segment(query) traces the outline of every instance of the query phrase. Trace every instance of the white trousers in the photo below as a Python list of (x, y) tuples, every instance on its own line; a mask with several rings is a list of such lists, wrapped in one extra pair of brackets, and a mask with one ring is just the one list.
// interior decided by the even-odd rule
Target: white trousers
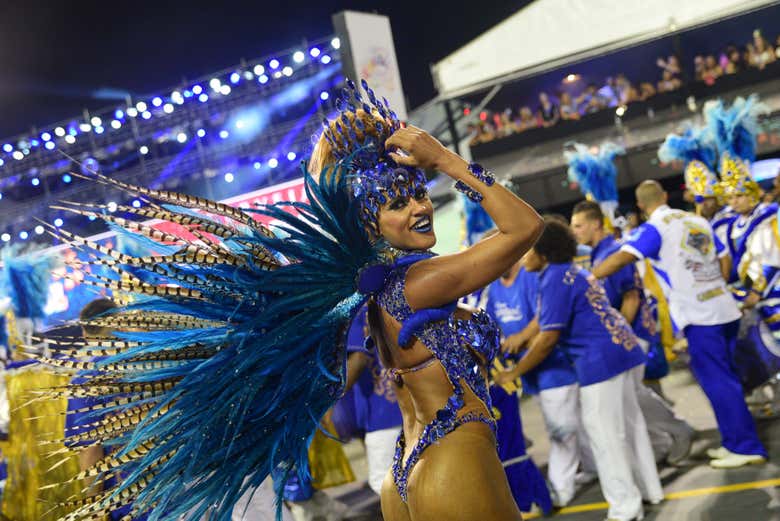
[(604, 381), (579, 388), (582, 420), (590, 441), (603, 494), (609, 505), (608, 518), (623, 521), (630, 520), (642, 514), (642, 498), (654, 502), (659, 501), (664, 497), (654, 458), (645, 421), (637, 399), (637, 392), (645, 366), (641, 365)]
[(578, 443), (579, 413), (579, 386), (574, 384), (550, 389), (542, 390), (536, 398), (541, 409), (550, 442), (550, 449), (548, 465), (548, 479), (555, 495), (556, 504), (562, 505), (568, 503), (573, 497), (576, 491), (575, 484), (575, 478), (580, 460), (580, 452)]
[(676, 439), (692, 436), (693, 429), (685, 420), (677, 416), (669, 404), (654, 391), (640, 381), (637, 390), (637, 396), (638, 402), (644, 416), (656, 461), (661, 461), (667, 456)]
[(401, 426), (374, 431), (366, 433), (364, 439), (366, 453), (368, 472), (368, 483), (371, 489), (378, 494), (380, 494), (383, 480), (392, 466), (396, 444)]

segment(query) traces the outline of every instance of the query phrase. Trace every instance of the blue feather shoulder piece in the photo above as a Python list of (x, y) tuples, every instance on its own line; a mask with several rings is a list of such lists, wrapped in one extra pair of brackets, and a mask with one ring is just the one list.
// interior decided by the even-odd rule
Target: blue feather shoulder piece
[(597, 202), (618, 201), (617, 184), (616, 180), (617, 174), (617, 169), (614, 163), (614, 158), (625, 153), (624, 149), (616, 144), (608, 142), (601, 145), (597, 153), (592, 153), (586, 145), (574, 142), (572, 150), (565, 150), (564, 156), (568, 164), (568, 174), (569, 180), (578, 184), (583, 194), (593, 197)]
[[(120, 280), (91, 276), (84, 281), (100, 287), (145, 296), (133, 303), (81, 323), (113, 330), (112, 338), (87, 341), (66, 338), (51, 346), (59, 356), (46, 362), (81, 369), (84, 382), (49, 391), (54, 396), (82, 397), (99, 396), (99, 403), (84, 410), (91, 423), (68, 437), (70, 443), (112, 445), (118, 450), (78, 477), (123, 473), (122, 483), (72, 507), (68, 520), (92, 519), (131, 503), (136, 515), (147, 511), (150, 521), (178, 519), (228, 521), (239, 497), (261, 484), (273, 470), (279, 495), (289, 474), (308, 474), (307, 449), (323, 415), (341, 395), (345, 376), (345, 336), (348, 323), (368, 297), (356, 291), (361, 269), (390, 262), (385, 243), (373, 241), (358, 217), (360, 209), (348, 190), (348, 157), (314, 179), (303, 169), (309, 203), (280, 203), (247, 211), (183, 194), (151, 190), (122, 183), (95, 174), (99, 181), (142, 196), (154, 203), (142, 209), (122, 209), (183, 226), (198, 239), (191, 240), (158, 230), (141, 221), (122, 221), (82, 206), (74, 212), (106, 218), (160, 246), (141, 241), (146, 257), (115, 251), (60, 230), (65, 240), (94, 249), (99, 263), (122, 273)], [(281, 233), (275, 233), (254, 220), (253, 212), (278, 220)]]
[(674, 161), (682, 161), (685, 165), (694, 160), (700, 161), (713, 171), (717, 168), (718, 157), (716, 144), (708, 127), (701, 128), (688, 125), (681, 134), (668, 134), (658, 151), (658, 159), (665, 164)]
[(746, 98), (738, 97), (728, 109), (721, 100), (707, 103), (704, 108), (704, 113), (706, 124), (716, 143), (720, 155), (727, 153), (734, 157), (750, 162), (754, 161), (756, 156), (756, 136), (759, 131), (758, 117), (768, 112), (768, 107), (764, 104), (759, 102), (758, 96), (754, 94)]

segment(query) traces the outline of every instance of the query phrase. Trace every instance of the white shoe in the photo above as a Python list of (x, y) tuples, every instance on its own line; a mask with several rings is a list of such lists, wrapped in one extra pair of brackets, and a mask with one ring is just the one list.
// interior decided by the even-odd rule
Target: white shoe
[(724, 457), (710, 461), (710, 466), (714, 468), (719, 468), (723, 469), (732, 468), (736, 468), (748, 465), (761, 464), (766, 463), (766, 458), (760, 455), (752, 455), (736, 454), (729, 451), (728, 455)]
[(729, 450), (722, 446), (714, 449), (707, 449), (706, 454), (708, 458), (713, 459), (721, 459), (726, 457), (732, 453)]

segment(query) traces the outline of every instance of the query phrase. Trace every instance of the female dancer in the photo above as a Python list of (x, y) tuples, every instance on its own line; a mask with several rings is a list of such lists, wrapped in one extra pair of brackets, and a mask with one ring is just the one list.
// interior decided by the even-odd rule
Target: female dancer
[[(497, 455), (484, 368), (498, 349), (498, 328), (485, 314), (456, 308), (456, 301), (500, 276), (531, 246), (542, 230), (542, 221), (530, 207), (500, 185), (478, 165), (468, 164), (419, 128), (402, 128), (395, 114), (363, 83), (368, 102), (351, 81), (337, 105), (342, 114), (327, 126), (310, 161), (319, 181), (304, 171), (309, 204), (284, 203), (252, 210), (280, 221), (285, 238), (281, 240), (244, 211), (194, 197), (131, 186), (94, 174), (97, 179), (164, 204), (120, 211), (175, 222), (199, 237), (197, 243), (107, 214), (102, 217), (161, 244), (162, 256), (136, 257), (120, 254), (61, 231), (66, 239), (95, 248), (105, 257), (98, 261), (126, 274), (122, 281), (86, 277), (93, 284), (150, 296), (89, 323), (114, 328), (116, 340), (62, 343), (54, 348), (71, 356), (102, 354), (102, 362), (77, 365), (97, 376), (68, 390), (69, 394), (104, 395), (103, 412), (114, 413), (81, 437), (95, 443), (114, 443), (123, 447), (115, 458), (99, 462), (90, 475), (124, 470), (128, 476), (122, 485), (78, 506), (69, 519), (84, 519), (132, 501), (137, 512), (151, 511), (152, 517), (227, 520), (237, 499), (275, 471), (279, 489), (291, 473), (307, 475), (307, 448), (321, 418), (343, 392), (346, 325), (368, 299), (372, 338), (399, 385), (403, 424), (392, 471), (383, 485), (382, 502), (386, 520), (521, 520)], [(500, 232), (459, 254), (437, 257), (426, 251), (434, 245), (432, 209), (421, 168), (438, 169), (456, 180), (456, 188), (483, 204)], [(80, 207), (71, 211), (92, 216), (98, 212)]]

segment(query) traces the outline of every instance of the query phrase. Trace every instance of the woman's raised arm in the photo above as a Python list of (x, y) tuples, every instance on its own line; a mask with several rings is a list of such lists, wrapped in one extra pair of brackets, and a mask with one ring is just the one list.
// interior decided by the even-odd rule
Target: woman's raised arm
[(429, 134), (413, 126), (397, 130), (387, 141), (387, 146), (402, 150), (406, 154), (393, 153), (394, 160), (400, 164), (425, 168), (434, 168), (482, 195), (482, 205), (494, 222), (499, 232), (459, 253), (431, 258), (413, 265), (407, 274), (406, 287), (406, 296), (411, 308), (416, 309), (442, 306), (489, 284), (512, 266), (535, 242), (543, 230), (543, 221), (534, 209), (510, 191), (497, 183), (488, 186), (470, 172), (468, 163), (458, 155), (450, 151)]

